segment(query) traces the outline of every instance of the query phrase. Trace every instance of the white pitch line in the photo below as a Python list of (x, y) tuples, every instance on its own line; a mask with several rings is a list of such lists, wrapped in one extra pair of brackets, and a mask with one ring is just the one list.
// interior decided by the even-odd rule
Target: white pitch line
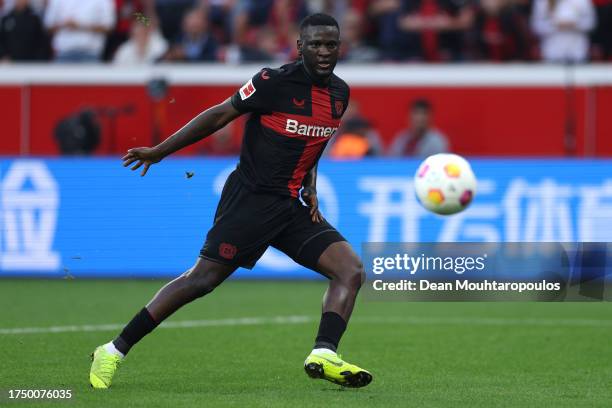
[(374, 323), (385, 324), (430, 325), (471, 325), (500, 326), (541, 326), (596, 327), (612, 327), (612, 320), (594, 319), (559, 319), (537, 318), (505, 318), (501, 317), (497, 318), (479, 317), (427, 317), (407, 316), (405, 317), (370, 317), (356, 318), (350, 322)]
[[(314, 317), (304, 316), (277, 316), (273, 317), (233, 318), (224, 319), (204, 320), (195, 320), (171, 322), (164, 322), (158, 328), (183, 328), (206, 327), (231, 326), (265, 325), (269, 324), (273, 325), (284, 324), (300, 324), (314, 321)], [(113, 331), (122, 329), (126, 323), (121, 324), (81, 325), (41, 327), (17, 328), (8, 328), (0, 329), (0, 335), (28, 334), (49, 333), (84, 332), (107, 331)]]
[[(472, 325), (495, 326), (535, 326), (558, 327), (587, 327), (612, 328), (612, 320), (584, 319), (557, 319), (535, 318), (497, 318), (475, 317), (427, 317), (407, 316), (405, 317), (357, 317), (351, 320), (352, 323), (381, 324), (426, 325)], [(167, 322), (163, 323), (158, 327), (167, 329), (207, 327), (234, 326), (269, 325), (300, 324), (317, 322), (319, 318), (312, 316), (276, 316), (274, 317), (255, 317)], [(0, 329), (0, 335), (33, 334), (41, 334), (75, 332), (116, 331), (125, 327), (121, 324), (81, 325)]]

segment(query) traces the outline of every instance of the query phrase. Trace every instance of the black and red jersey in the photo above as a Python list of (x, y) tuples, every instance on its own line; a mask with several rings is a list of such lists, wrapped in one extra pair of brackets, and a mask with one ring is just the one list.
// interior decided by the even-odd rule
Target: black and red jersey
[(265, 68), (258, 73), (232, 96), (231, 103), (239, 112), (252, 113), (246, 124), (239, 163), (237, 171), (242, 181), (253, 191), (273, 193), (297, 197), (305, 176), (316, 164), (329, 140), (336, 131), (349, 102), (349, 86), (333, 73), (327, 85), (318, 85), (311, 79), (300, 61), (285, 65), (277, 69)]

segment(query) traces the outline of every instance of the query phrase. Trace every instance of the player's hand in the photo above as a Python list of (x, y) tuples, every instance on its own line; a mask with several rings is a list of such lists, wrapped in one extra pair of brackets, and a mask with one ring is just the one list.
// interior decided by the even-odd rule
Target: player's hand
[(316, 189), (312, 187), (303, 187), (301, 194), (302, 200), (307, 204), (310, 209), (310, 213), (312, 221), (316, 223), (320, 223), (323, 218), (318, 208), (318, 201)]
[(141, 176), (145, 175), (152, 164), (157, 163), (163, 158), (157, 151), (155, 148), (144, 147), (135, 148), (129, 149), (127, 154), (122, 158), (124, 167), (127, 167), (131, 165), (136, 162), (131, 168), (131, 170), (135, 170), (144, 165), (144, 166), (141, 172)]

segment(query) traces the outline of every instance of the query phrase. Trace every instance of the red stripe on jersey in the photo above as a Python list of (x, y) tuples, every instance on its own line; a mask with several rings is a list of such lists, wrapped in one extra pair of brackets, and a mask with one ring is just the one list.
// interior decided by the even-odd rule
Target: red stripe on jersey
[[(325, 145), (326, 138), (308, 137), (306, 140), (306, 145), (298, 162), (295, 168), (291, 179), (288, 184), (288, 188), (292, 197), (297, 197), (299, 189), (306, 174), (313, 166), (320, 152)], [(330, 95), (327, 89), (312, 86), (311, 90), (312, 110), (312, 118), (314, 122), (321, 123), (326, 123), (335, 122), (337, 128), (339, 120), (333, 121), (331, 115), (331, 100)]]

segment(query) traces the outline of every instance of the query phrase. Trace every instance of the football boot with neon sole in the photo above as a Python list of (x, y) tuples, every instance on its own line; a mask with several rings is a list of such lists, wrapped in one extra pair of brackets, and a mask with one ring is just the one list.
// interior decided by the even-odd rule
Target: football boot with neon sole
[(112, 382), (113, 377), (122, 359), (121, 357), (105, 350), (104, 346), (97, 347), (92, 355), (92, 363), (89, 378), (91, 386), (97, 389), (106, 389), (110, 387)]
[(304, 368), (306, 372), (311, 378), (320, 379), (324, 379), (334, 383), (345, 387), (358, 388), (366, 386), (372, 381), (372, 377), (371, 373), (355, 365), (345, 362), (335, 353), (331, 351), (327, 352), (313, 352), (307, 357), (304, 364)]

